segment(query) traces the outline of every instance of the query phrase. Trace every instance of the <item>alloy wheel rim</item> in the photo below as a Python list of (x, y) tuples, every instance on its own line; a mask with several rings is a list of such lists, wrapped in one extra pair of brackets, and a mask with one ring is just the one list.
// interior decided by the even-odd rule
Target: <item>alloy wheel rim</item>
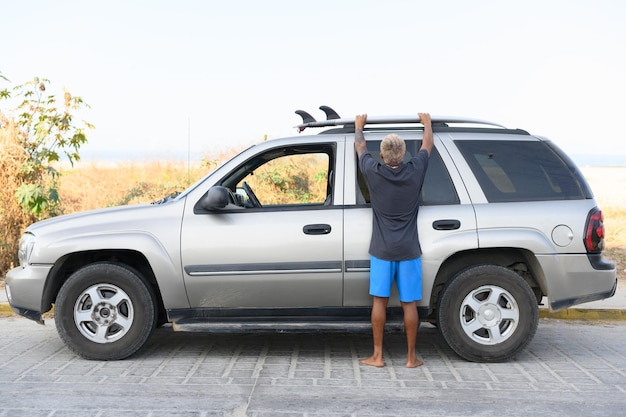
[(134, 310), (132, 301), (126, 292), (113, 284), (96, 284), (83, 291), (76, 301), (73, 314), (75, 324), (82, 335), (93, 342), (101, 344), (113, 342), (123, 337), (130, 329), (134, 320)]
[(495, 345), (505, 342), (514, 334), (519, 323), (520, 313), (517, 302), (510, 292), (500, 287), (492, 285), (486, 285), (473, 290), (462, 300), (459, 314), (461, 326), (465, 334), (474, 341), (482, 345)]

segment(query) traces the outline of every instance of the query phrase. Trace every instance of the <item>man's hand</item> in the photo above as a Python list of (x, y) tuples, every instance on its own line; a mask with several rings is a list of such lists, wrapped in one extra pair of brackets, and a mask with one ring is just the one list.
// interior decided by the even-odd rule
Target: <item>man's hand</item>
[(362, 115), (357, 115), (355, 118), (355, 129), (358, 129), (363, 130), (364, 127), (366, 123), (367, 118), (367, 114), (360, 114)]
[(420, 123), (424, 125), (426, 127), (427, 124), (430, 128), (432, 126), (430, 114), (428, 113), (418, 113), (418, 115), (420, 119)]

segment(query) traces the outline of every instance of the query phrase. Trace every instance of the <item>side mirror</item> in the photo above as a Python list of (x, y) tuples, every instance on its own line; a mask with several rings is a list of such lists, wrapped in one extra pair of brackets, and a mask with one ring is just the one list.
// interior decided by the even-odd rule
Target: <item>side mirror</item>
[(209, 189), (207, 194), (202, 198), (201, 203), (201, 207), (206, 210), (216, 210), (225, 208), (229, 203), (229, 198), (230, 192), (227, 187), (219, 186), (214, 186)]

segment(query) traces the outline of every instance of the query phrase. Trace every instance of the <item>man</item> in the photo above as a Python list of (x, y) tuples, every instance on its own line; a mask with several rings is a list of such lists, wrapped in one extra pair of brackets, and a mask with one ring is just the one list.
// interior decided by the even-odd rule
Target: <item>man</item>
[(384, 366), (383, 353), (383, 336), (386, 319), (386, 310), (393, 281), (397, 285), (404, 316), (404, 322), (408, 349), (406, 367), (415, 368), (424, 363), (416, 358), (415, 347), (419, 320), (416, 303), (422, 297), (421, 260), (421, 249), (419, 244), (417, 228), (417, 217), (419, 206), (419, 197), (433, 144), (433, 137), (430, 115), (426, 113), (419, 113), (420, 121), (424, 126), (422, 145), (417, 155), (405, 163), (406, 145), (400, 137), (394, 134), (387, 135), (381, 143), (381, 157), (384, 164), (377, 162), (370, 154), (367, 149), (363, 131), (368, 115), (358, 115), (355, 119), (355, 149), (358, 155), (360, 168), (368, 185), (373, 213), (373, 231), (369, 250), (370, 256), (370, 293), (373, 297), (373, 306), (371, 315), (374, 349), (371, 357), (361, 360), (361, 364), (379, 367)]

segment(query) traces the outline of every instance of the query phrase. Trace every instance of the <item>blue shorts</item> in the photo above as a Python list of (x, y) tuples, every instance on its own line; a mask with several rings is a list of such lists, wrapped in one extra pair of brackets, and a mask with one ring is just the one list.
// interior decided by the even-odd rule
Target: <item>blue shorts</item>
[(421, 300), (422, 296), (422, 265), (421, 258), (401, 261), (388, 261), (379, 259), (374, 256), (370, 255), (370, 295), (380, 297), (389, 298), (394, 280), (398, 289), (400, 302), (411, 302)]

